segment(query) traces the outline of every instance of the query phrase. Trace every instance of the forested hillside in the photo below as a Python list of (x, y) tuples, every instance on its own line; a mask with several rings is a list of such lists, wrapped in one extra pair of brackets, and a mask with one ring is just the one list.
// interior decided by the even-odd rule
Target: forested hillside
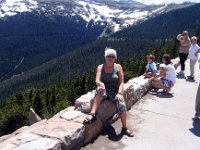
[(1, 31), (0, 36), (0, 53), (1, 51), (0, 60), (0, 82), (11, 77), (12, 76), (28, 70), (33, 68), (52, 59), (62, 55), (74, 49), (96, 40), (103, 31), (106, 25), (94, 25), (92, 22), (88, 23), (79, 16), (70, 17), (72, 16), (63, 16), (55, 15), (47, 16), (45, 13), (43, 14), (35, 12), (30, 13), (28, 12), (26, 13), (22, 13), (12, 17), (8, 17), (3, 19), (0, 18), (0, 27)]
[(175, 38), (177, 34), (187, 29), (193, 35), (198, 34), (200, 23), (199, 17), (200, 11), (200, 3), (186, 8), (179, 9), (166, 13), (150, 19), (144, 22), (139, 23), (135, 26), (123, 30), (106, 38), (102, 38), (91, 43), (74, 50), (64, 55), (35, 68), (29, 71), (13, 77), (11, 79), (1, 82), (0, 87), (0, 100), (1, 102), (7, 99), (8, 96), (18, 91), (26, 89), (32, 87), (45, 87), (71, 79), (75, 77), (86, 73), (86, 72), (94, 70), (98, 64), (103, 63), (103, 54), (105, 47), (111, 47), (117, 50), (118, 54), (119, 61), (126, 60), (130, 58), (138, 58), (142, 53), (148, 49), (158, 49), (163, 43), (168, 42), (172, 42)]

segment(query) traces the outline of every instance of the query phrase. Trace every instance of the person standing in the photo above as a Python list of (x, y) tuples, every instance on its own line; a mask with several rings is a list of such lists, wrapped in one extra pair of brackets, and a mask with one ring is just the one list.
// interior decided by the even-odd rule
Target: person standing
[(199, 85), (196, 96), (195, 110), (195, 114), (193, 118), (194, 122), (196, 120), (199, 120), (200, 118), (199, 119), (200, 115), (200, 82)]
[(190, 79), (194, 80), (194, 68), (196, 63), (198, 59), (198, 53), (200, 50), (200, 48), (198, 44), (197, 43), (197, 38), (198, 37), (194, 36), (191, 38), (191, 43), (192, 43), (190, 48), (189, 50), (189, 54), (188, 56), (190, 60), (190, 76), (187, 76), (189, 80)]
[(177, 40), (181, 41), (180, 42), (179, 55), (181, 67), (181, 71), (179, 73), (180, 75), (184, 75), (185, 67), (185, 62), (187, 59), (189, 51), (190, 45), (191, 47), (191, 42), (190, 40), (188, 31), (183, 31), (182, 34), (178, 34), (177, 36)]

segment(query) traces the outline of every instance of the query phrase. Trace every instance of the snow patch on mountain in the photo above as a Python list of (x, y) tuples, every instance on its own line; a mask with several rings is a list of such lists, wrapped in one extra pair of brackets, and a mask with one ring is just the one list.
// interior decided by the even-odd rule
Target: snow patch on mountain
[[(145, 20), (146, 19), (150, 16), (158, 13), (164, 11), (164, 10), (166, 6), (161, 5), (154, 8), (146, 7), (147, 8), (131, 7), (121, 7), (117, 5), (108, 5), (105, 3), (99, 1), (83, 0), (58, 1), (54, 0), (57, 2), (52, 1), (38, 0), (3, 0), (1, 1), (0, 2), (0, 18), (2, 18), (8, 16), (13, 16), (19, 13), (26, 12), (30, 12), (34, 10), (39, 14), (41, 13), (46, 15), (47, 16), (55, 15), (72, 16), (78, 16), (85, 20), (88, 23), (92, 22), (95, 26), (96, 24), (101, 25), (105, 25), (107, 26), (115, 32), (121, 30), (121, 29), (134, 24), (141, 20)], [(74, 4), (71, 7), (70, 4)], [(79, 20), (76, 18), (78, 23)]]
[(29, 12), (38, 7), (37, 2), (33, 0), (4, 0), (3, 3), (0, 4), (0, 17), (11, 16), (16, 15), (18, 13), (25, 12)]

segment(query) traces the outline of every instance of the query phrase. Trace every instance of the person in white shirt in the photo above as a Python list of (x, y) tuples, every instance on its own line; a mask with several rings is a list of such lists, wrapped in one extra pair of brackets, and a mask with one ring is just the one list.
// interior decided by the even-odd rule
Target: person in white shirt
[(165, 95), (169, 93), (171, 89), (174, 85), (176, 82), (176, 71), (174, 67), (171, 63), (171, 59), (169, 55), (168, 54), (164, 54), (166, 55), (163, 55), (163, 63), (165, 64), (165, 68), (163, 68), (163, 69), (160, 73), (160, 74), (150, 80), (152, 80), (152, 86), (157, 89), (163, 89), (163, 94)]
[(189, 54), (188, 56), (190, 60), (190, 76), (186, 76), (189, 78), (187, 79), (191, 79), (194, 80), (194, 68), (196, 63), (198, 59), (198, 53), (200, 50), (200, 48), (198, 44), (197, 43), (197, 38), (198, 37), (194, 36), (191, 38), (191, 42), (192, 44), (189, 50)]

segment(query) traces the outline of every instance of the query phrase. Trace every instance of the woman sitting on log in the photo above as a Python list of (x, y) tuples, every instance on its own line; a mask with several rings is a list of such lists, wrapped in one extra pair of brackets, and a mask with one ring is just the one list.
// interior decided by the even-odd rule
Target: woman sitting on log
[(128, 129), (126, 124), (127, 118), (126, 111), (127, 111), (125, 102), (123, 97), (124, 79), (123, 69), (122, 69), (121, 65), (115, 63), (116, 58), (117, 60), (117, 55), (115, 50), (113, 49), (106, 49), (105, 52), (105, 63), (100, 65), (97, 67), (96, 78), (96, 83), (97, 87), (92, 107), (91, 111), (88, 117), (86, 118), (85, 123), (91, 123), (96, 120), (96, 115), (98, 107), (100, 104), (102, 100), (109, 100), (113, 102), (113, 103), (116, 107), (121, 119), (122, 125), (122, 133), (123, 133), (131, 137), (133, 136), (133, 133)]

